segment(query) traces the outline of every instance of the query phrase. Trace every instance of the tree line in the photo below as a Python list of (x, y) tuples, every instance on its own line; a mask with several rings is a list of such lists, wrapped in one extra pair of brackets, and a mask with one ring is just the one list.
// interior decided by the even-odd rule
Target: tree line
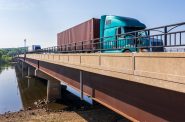
[(28, 49), (27, 48), (21, 47), (19, 48), (4, 48), (0, 49), (0, 58), (1, 60), (5, 60), (15, 56), (17, 55), (26, 52), (24, 51)]

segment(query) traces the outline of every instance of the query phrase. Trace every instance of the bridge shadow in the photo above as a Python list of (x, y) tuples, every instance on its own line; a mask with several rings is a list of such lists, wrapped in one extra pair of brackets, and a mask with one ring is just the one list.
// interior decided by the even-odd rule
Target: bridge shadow
[[(74, 112), (76, 113), (87, 121), (90, 122), (119, 122), (129, 122), (129, 121), (118, 114), (110, 110), (99, 104), (94, 102), (96, 104), (92, 105), (82, 100), (81, 99), (68, 91), (64, 89), (61, 89), (62, 97), (62, 98), (57, 100), (54, 102), (47, 104), (46, 108), (50, 111), (65, 111)], [(41, 78), (33, 77), (29, 79), (25, 77), (27, 74), (27, 66), (24, 67), (24, 77), (22, 77), (21, 67), (17, 65), (15, 66), (15, 70), (18, 82), (20, 92), (23, 105), (24, 109), (31, 107), (31, 109), (36, 109), (34, 102), (46, 98), (47, 93), (46, 95), (47, 80)], [(43, 76), (48, 78), (51, 77), (46, 74)], [(31, 70), (33, 70), (32, 73), (34, 71), (34, 67), (30, 67)], [(28, 84), (28, 79), (30, 83)], [(56, 82), (56, 78), (55, 81), (53, 82)]]
[(66, 106), (63, 110), (68, 111), (73, 111), (79, 115), (87, 121), (90, 122), (119, 122), (130, 122), (130, 121), (118, 114), (107, 108), (106, 108), (98, 103), (94, 101), (94, 104), (92, 105), (84, 101), (83, 101), (78, 97), (71, 93), (66, 90), (64, 91), (62, 91), (62, 99), (59, 101), (58, 102)]

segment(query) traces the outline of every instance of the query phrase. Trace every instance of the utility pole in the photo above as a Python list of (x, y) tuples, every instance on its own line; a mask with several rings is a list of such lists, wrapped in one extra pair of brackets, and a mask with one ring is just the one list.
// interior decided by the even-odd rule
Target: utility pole
[(26, 44), (26, 39), (24, 39), (24, 62), (26, 58), (26, 51), (27, 53)]
[(26, 46), (26, 39), (24, 39), (24, 43), (25, 53), (27, 51)]

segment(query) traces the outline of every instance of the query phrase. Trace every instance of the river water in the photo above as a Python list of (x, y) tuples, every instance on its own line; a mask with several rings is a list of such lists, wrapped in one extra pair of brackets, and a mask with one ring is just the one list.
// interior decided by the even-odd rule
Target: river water
[(12, 111), (16, 111), (22, 108), (22, 103), (20, 94), (19, 89), (18, 83), (17, 82), (17, 78), (15, 72), (15, 68), (16, 67), (12, 66), (5, 65), (0, 67), (0, 113), (2, 113), (7, 112), (11, 110)]
[(47, 81), (36, 78), (27, 78), (23, 75), (22, 74), (20, 67), (16, 64), (4, 64), (0, 63), (0, 114), (2, 114), (6, 112), (15, 112), (25, 108), (32, 107), (34, 106), (34, 101), (39, 100), (37, 99), (42, 99), (46, 98), (47, 82)]

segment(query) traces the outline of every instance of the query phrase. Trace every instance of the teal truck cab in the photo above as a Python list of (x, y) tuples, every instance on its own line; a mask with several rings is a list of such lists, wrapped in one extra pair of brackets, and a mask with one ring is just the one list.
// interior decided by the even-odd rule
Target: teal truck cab
[[(147, 32), (137, 32), (138, 30), (142, 30), (146, 28), (146, 27), (144, 24), (137, 20), (132, 18), (116, 16), (105, 15), (101, 17), (100, 24), (100, 36), (101, 46), (102, 52), (135, 52), (139, 51), (139, 48), (135, 48), (140, 46), (145, 47), (146, 47), (150, 45), (150, 41), (149, 40), (145, 38), (140, 39), (136, 38), (140, 36), (146, 37), (147, 36)], [(115, 50), (116, 49), (118, 50)]]

